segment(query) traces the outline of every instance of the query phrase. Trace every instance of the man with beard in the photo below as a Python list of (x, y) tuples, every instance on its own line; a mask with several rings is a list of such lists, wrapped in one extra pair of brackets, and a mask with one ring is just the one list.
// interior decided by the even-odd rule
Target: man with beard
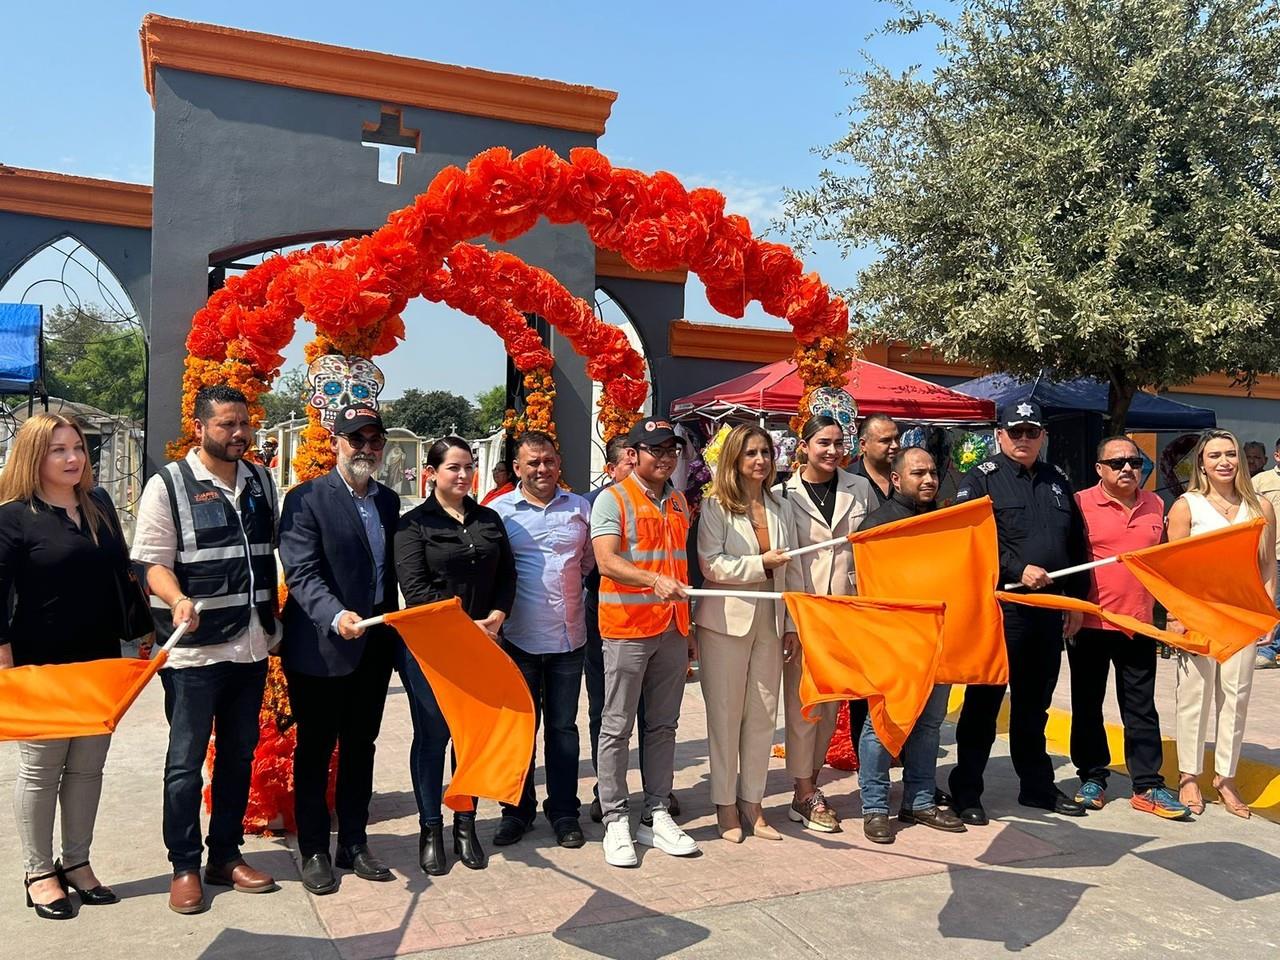
[[(1088, 590), (1088, 575), (1075, 574), (1055, 583), (1048, 572), (1080, 564), (1086, 559), (1087, 547), (1083, 521), (1065, 472), (1038, 459), (1047, 433), (1040, 404), (1028, 397), (1002, 406), (996, 434), (1000, 452), (973, 467), (960, 483), (956, 498), (959, 502), (989, 496), (995, 516), (1001, 583), (1014, 583), (1031, 590), (1066, 593), (1082, 599)], [(1004, 633), (1009, 665), (1010, 754), (1020, 785), (1018, 803), (1068, 816), (1085, 816), (1085, 807), (1055, 787), (1053, 763), (1046, 750), (1045, 726), (1060, 669), (1064, 640), (1074, 637), (1081, 625), (1081, 615), (1003, 602)], [(968, 685), (956, 732), (958, 760), (949, 781), (955, 809), (967, 825), (985, 825), (989, 821), (981, 802), (984, 772), (996, 734), (997, 719), (1006, 688), (995, 685)]]
[(393, 663), (394, 633), (389, 627), (361, 628), (359, 620), (398, 609), (392, 542), (400, 511), (400, 496), (372, 478), (381, 464), (387, 439), (379, 413), (368, 405), (347, 406), (336, 415), (331, 442), (336, 458), (335, 470), (291, 488), (283, 504), (280, 525), (280, 554), (289, 593), (284, 612), (282, 658), (297, 735), (294, 757), (295, 809), (304, 888), (317, 895), (338, 889), (329, 844), (330, 819), (326, 796), (330, 758), (339, 746), (335, 804), (338, 830), (336, 865), (370, 881), (391, 881), (392, 873), (368, 848), (366, 831), (373, 781), (374, 754)]
[[(221, 385), (198, 390), (194, 403), (194, 432), (198, 445), (183, 459), (166, 465), (149, 479), (139, 503), (132, 558), (145, 566), (157, 635), (166, 636), (181, 622), (191, 627), (171, 653), (161, 675), (170, 730), (164, 777), (163, 835), (173, 869), (169, 905), (177, 913), (192, 914), (206, 909), (200, 877), (201, 853), (200, 819), (204, 764), (215, 721), (218, 747), (213, 768), (205, 882), (259, 894), (277, 889), (272, 877), (248, 865), (240, 855), (253, 756), (259, 735), (259, 715), (266, 675), (268, 650), (277, 642), (277, 573), (273, 550), (276, 532), (276, 490), (266, 469), (244, 460), (253, 436), (246, 398), (240, 391)], [(204, 601), (203, 612), (195, 612), (196, 601)]]
[[(898, 819), (907, 824), (920, 824), (947, 832), (966, 832), (964, 823), (956, 814), (936, 804), (936, 768), (941, 726), (946, 714), (950, 690), (950, 684), (937, 684), (903, 747), (903, 796)], [(865, 530), (935, 510), (939, 478), (933, 456), (920, 447), (908, 447), (897, 452), (892, 460), (890, 474), (893, 490), (891, 498), (866, 518), (859, 529)], [(851, 736), (859, 734), (859, 782), (863, 801), (864, 833), (871, 842), (889, 844), (895, 840), (888, 819), (891, 756), (879, 740), (869, 718)]]

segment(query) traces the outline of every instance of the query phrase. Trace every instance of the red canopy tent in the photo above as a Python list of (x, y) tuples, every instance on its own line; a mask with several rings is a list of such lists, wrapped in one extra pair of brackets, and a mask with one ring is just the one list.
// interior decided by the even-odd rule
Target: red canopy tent
[[(855, 399), (860, 414), (884, 413), (901, 420), (952, 423), (992, 422), (996, 418), (993, 401), (967, 396), (916, 377), (863, 360), (855, 360), (844, 387)], [(669, 411), (673, 418), (704, 416), (713, 419), (735, 414), (753, 416), (792, 416), (796, 411), (804, 388), (792, 360), (781, 360), (727, 381), (673, 401)]]

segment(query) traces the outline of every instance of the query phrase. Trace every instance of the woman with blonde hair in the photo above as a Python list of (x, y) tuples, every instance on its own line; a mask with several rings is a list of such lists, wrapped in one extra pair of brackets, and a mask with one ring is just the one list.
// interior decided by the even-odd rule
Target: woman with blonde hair
[[(743, 840), (743, 823), (757, 837), (778, 841), (782, 837), (765, 819), (761, 808), (776, 721), (783, 658), (782, 636), (790, 627), (783, 601), (706, 597), (699, 600), (695, 609), (701, 680), (707, 712), (711, 790), (721, 837), (735, 844)], [(785, 591), (786, 551), (795, 546), (793, 529), (782, 499), (771, 490), (775, 477), (772, 437), (759, 426), (737, 426), (725, 438), (711, 493), (700, 510), (697, 550), (706, 588), (757, 591)]]
[[(1180, 800), (1195, 814), (1203, 813), (1204, 801), (1196, 778), (1202, 773), (1210, 714), (1215, 716), (1214, 786), (1228, 812), (1248, 819), (1251, 811), (1235, 789), (1234, 778), (1240, 755), (1255, 662), (1255, 650), (1250, 645), (1222, 664), (1206, 656), (1184, 653), (1179, 656), (1176, 695)], [(1276, 585), (1275, 514), (1272, 504), (1256, 495), (1246, 470), (1241, 467), (1246, 457), (1236, 436), (1225, 430), (1209, 430), (1202, 435), (1192, 454), (1193, 467), (1188, 489), (1171, 507), (1168, 517), (1168, 538), (1171, 542), (1196, 534), (1261, 518), (1267, 523), (1261, 540), (1258, 561), (1265, 588), (1274, 601)], [(1184, 628), (1171, 616), (1168, 628), (1181, 634)]]
[[(0, 479), (0, 595), (11, 599), (9, 615), (0, 618), (0, 667), (80, 662), (119, 656), (131, 622), (123, 588), (127, 581), (129, 556), (111, 500), (96, 492), (84, 433), (76, 420), (44, 412), (28, 419), (19, 430)], [(43, 919), (69, 919), (74, 915), (67, 888), (75, 889), (83, 906), (117, 903), (117, 895), (100, 883), (88, 862), (110, 734), (19, 743), (19, 764), (15, 782), (14, 806), (26, 873), (27, 901)], [(55, 810), (61, 808), (61, 858), (55, 861), (52, 848)]]

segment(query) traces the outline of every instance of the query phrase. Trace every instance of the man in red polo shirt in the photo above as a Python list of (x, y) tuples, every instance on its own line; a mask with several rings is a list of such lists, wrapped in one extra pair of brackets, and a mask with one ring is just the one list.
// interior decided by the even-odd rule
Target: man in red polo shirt
[[(1071, 757), (1082, 783), (1075, 800), (1096, 811), (1103, 807), (1111, 757), (1104, 725), (1102, 708), (1111, 664), (1116, 664), (1116, 690), (1124, 728), (1125, 759), (1133, 784), (1132, 807), (1168, 819), (1187, 819), (1189, 812), (1161, 776), (1162, 746), (1158, 715), (1154, 700), (1156, 649), (1153, 639), (1127, 635), (1095, 617), (1086, 615), (1082, 628), (1068, 647), (1072, 699)], [(1098, 446), (1096, 468), (1100, 483), (1075, 495), (1086, 526), (1089, 561), (1159, 544), (1164, 536), (1163, 505), (1158, 495), (1140, 488), (1143, 457), (1131, 439), (1122, 436), (1105, 438)], [(1093, 569), (1088, 599), (1111, 611), (1151, 622), (1154, 600), (1150, 593), (1119, 563)]]

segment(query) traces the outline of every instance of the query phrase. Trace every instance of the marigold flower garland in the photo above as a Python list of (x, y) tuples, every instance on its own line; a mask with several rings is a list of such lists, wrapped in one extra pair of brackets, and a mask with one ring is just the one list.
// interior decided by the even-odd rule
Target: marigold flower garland
[[(740, 318), (748, 301), (759, 300), (766, 312), (789, 320), (798, 342), (796, 358), (807, 393), (821, 385), (839, 386), (850, 367), (846, 305), (784, 245), (756, 240), (746, 219), (724, 212), (724, 195), (706, 188), (687, 190), (673, 175), (616, 168), (594, 148), (576, 148), (567, 162), (545, 146), (514, 156), (504, 147), (478, 154), (465, 168), (444, 168), (414, 203), (392, 214), (384, 227), (368, 235), (271, 258), (225, 284), (193, 318), (183, 383), (183, 434), (168, 447), (170, 457), (181, 457), (194, 442), (190, 422), (195, 393), (202, 386), (227, 383), (246, 392), (255, 421), (262, 419), (258, 399), (277, 374), (298, 318), (305, 314), (319, 334), (307, 347), (308, 361), (328, 350), (371, 357), (389, 352), (406, 335), (400, 312), (411, 297), (450, 298), (497, 330), (525, 376), (526, 400), (524, 412), (511, 416), (511, 429), (552, 429), (552, 367), (514, 323), (515, 314), (541, 315), (588, 360), (588, 374), (603, 385), (599, 421), (606, 440), (633, 425), (647, 393), (643, 362), (619, 329), (606, 323), (550, 275), (506, 253), (494, 254), (464, 242), (485, 235), (500, 243), (525, 233), (544, 216), (553, 223), (581, 222), (596, 246), (616, 252), (638, 270), (671, 270), (685, 265), (701, 279), (714, 309)], [(311, 410), (294, 462), (296, 478), (309, 479), (333, 467), (327, 434)]]

